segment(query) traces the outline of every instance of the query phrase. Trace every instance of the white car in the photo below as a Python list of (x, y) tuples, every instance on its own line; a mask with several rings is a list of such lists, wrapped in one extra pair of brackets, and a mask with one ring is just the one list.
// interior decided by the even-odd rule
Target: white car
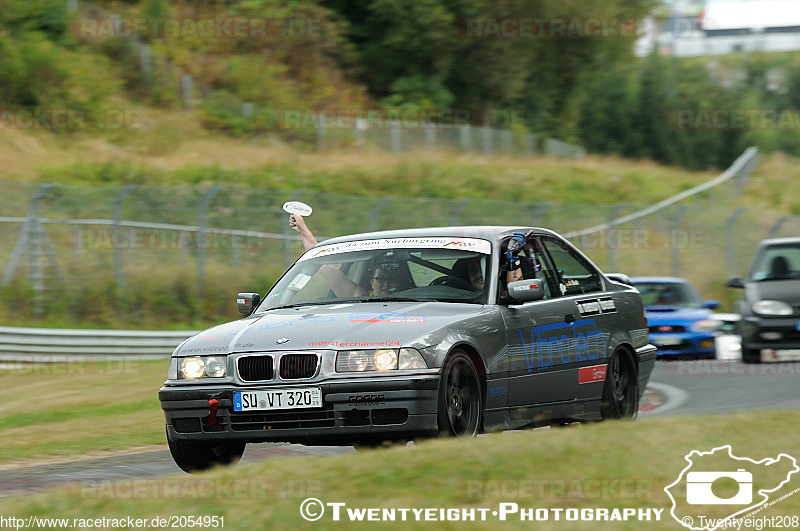
[(719, 334), (715, 338), (716, 359), (721, 360), (741, 360), (741, 336), (736, 333), (739, 321), (741, 321), (741, 315), (734, 313), (715, 313), (712, 318), (719, 321), (723, 324), (719, 327)]

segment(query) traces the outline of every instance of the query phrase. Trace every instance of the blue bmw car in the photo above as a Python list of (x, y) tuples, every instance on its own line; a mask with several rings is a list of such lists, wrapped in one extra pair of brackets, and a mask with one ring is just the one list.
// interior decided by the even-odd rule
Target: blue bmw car
[(650, 340), (658, 349), (657, 356), (663, 359), (686, 357), (699, 358), (715, 358), (715, 337), (721, 323), (713, 318), (712, 310), (718, 306), (718, 301), (704, 301), (695, 288), (685, 279), (673, 277), (636, 277), (631, 280), (641, 294), (645, 308)]

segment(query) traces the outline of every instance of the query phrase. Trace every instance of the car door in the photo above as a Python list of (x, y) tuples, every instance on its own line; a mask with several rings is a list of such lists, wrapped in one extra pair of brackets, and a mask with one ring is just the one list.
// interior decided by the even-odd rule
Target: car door
[(523, 424), (530, 421), (527, 410), (531, 406), (570, 400), (571, 389), (565, 384), (568, 378), (564, 371), (565, 362), (570, 362), (564, 356), (571, 347), (572, 322), (577, 319), (574, 302), (560, 295), (557, 273), (547, 255), (539, 237), (528, 237), (528, 242), (520, 254), (524, 279), (538, 278), (544, 282), (545, 294), (543, 299), (522, 304), (509, 304), (503, 308), (509, 354), (508, 359), (508, 370), (509, 386), (508, 403), (513, 424)]
[[(564, 240), (550, 236), (543, 236), (541, 241), (554, 268), (558, 286), (558, 292), (565, 318), (558, 332), (559, 355), (554, 358), (560, 369), (558, 383), (571, 398), (577, 400), (595, 399), (601, 395), (606, 373), (607, 357), (606, 348), (617, 313), (616, 302), (604, 289), (603, 276), (584, 256)], [(555, 337), (549, 334), (548, 341), (553, 342)]]

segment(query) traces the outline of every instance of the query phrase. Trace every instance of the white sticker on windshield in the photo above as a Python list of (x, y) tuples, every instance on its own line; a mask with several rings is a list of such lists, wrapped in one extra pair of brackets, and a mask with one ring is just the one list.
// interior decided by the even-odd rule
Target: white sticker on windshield
[(431, 237), (424, 237), (420, 238), (400, 238), (364, 240), (332, 244), (312, 249), (303, 254), (298, 261), (303, 261), (320, 256), (367, 250), (374, 250), (397, 248), (427, 248), (452, 249), (478, 252), (487, 255), (491, 253), (491, 245), (489, 241), (481, 239), (471, 238)]
[(307, 284), (311, 277), (308, 275), (301, 273), (299, 273), (292, 282), (287, 288), (288, 289), (294, 291), (299, 291)]

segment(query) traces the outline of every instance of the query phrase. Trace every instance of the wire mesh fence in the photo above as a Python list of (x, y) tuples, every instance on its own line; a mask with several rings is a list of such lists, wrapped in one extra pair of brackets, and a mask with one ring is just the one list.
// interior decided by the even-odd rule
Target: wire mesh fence
[(314, 206), (314, 213), (308, 222), (319, 238), (376, 230), (449, 225), (526, 225), (546, 227), (565, 233), (608, 223), (607, 228), (573, 237), (573, 242), (606, 271), (620, 271), (630, 275), (667, 274), (690, 277), (700, 288), (744, 272), (758, 242), (765, 237), (800, 234), (800, 217), (782, 216), (731, 205), (741, 188), (740, 178), (648, 215), (625, 223), (614, 222), (647, 206), (634, 204), (588, 205), (537, 202), (349, 196), (316, 192), (282, 192), (217, 186), (208, 188), (132, 186), (116, 187), (4, 184), (0, 200), (0, 267), (3, 287), (15, 282), (27, 283), (42, 308), (52, 292), (68, 293), (102, 285), (117, 290), (135, 291), (144, 282), (169, 286), (175, 278), (185, 283), (191, 295), (201, 294), (211, 278), (228, 285), (230, 292), (247, 289), (264, 290), (303, 251), (298, 236), (289, 229), (282, 205), (287, 200), (301, 200)]

